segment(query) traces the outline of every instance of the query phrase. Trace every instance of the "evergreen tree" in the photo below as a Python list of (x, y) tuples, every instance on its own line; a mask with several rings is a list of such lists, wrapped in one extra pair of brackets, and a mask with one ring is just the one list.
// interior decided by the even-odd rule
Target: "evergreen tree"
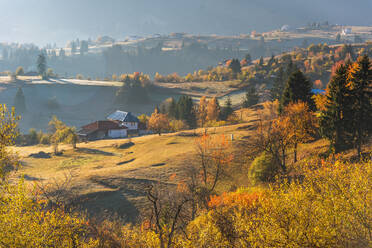
[(230, 96), (228, 96), (226, 100), (225, 105), (222, 109), (221, 114), (221, 119), (223, 120), (227, 120), (231, 114), (233, 114), (234, 111), (232, 107), (232, 104)]
[(15, 111), (16, 109), (17, 113), (24, 113), (26, 110), (25, 97), (23, 91), (21, 87), (19, 87), (15, 96), (14, 103)]
[(229, 67), (232, 71), (234, 75), (235, 79), (238, 73), (241, 73), (241, 65), (239, 60), (237, 59), (232, 59), (231, 63), (230, 63)]
[(268, 66), (270, 67), (276, 62), (275, 57), (273, 54), (268, 62)]
[(280, 98), (283, 93), (284, 87), (286, 82), (284, 70), (282, 66), (280, 66), (277, 74), (272, 87), (270, 90), (272, 100), (280, 99)]
[(280, 103), (279, 112), (282, 112), (283, 108), (292, 102), (295, 103), (299, 101), (301, 101), (308, 104), (310, 110), (314, 110), (315, 108), (315, 104), (312, 98), (312, 85), (311, 83), (300, 70), (296, 70), (298, 71), (293, 72), (291, 76), (289, 78), (285, 86), (285, 87)]
[(291, 57), (289, 57), (289, 59), (285, 74), (286, 78), (287, 81), (288, 79), (294, 72), (298, 70), (297, 66), (293, 63), (293, 61)]
[(169, 117), (176, 119), (178, 119), (177, 106), (175, 99), (172, 97), (170, 101), (168, 112)]
[(362, 144), (369, 138), (372, 133), (372, 101), (371, 103), (372, 95), (371, 87), (372, 83), (372, 64), (368, 56), (364, 55), (357, 60), (350, 68), (348, 78), (348, 86), (350, 90), (350, 94), (352, 99), (351, 110), (353, 114), (352, 119), (352, 126), (354, 141), (354, 145), (357, 150), (358, 156), (360, 159), (362, 151)]
[(177, 106), (178, 112), (178, 116), (180, 120), (184, 120), (187, 123), (190, 128), (192, 128), (196, 127), (196, 115), (192, 98), (189, 96), (181, 96), (178, 102)]
[(327, 96), (326, 94), (327, 101), (325, 105), (325, 110), (321, 112), (320, 123), (320, 130), (323, 137), (327, 138), (330, 142), (331, 149), (336, 153), (340, 152), (350, 147), (351, 132), (350, 127), (351, 127), (350, 123), (352, 116), (350, 105), (350, 95), (347, 86), (348, 69), (347, 65), (341, 64), (337, 68), (327, 87)]
[(259, 62), (259, 66), (263, 66), (264, 64), (264, 60), (262, 56), (261, 55)]
[(246, 59), (248, 66), (252, 61), (252, 59), (250, 54), (249, 53), (245, 55), (245, 61)]
[(46, 58), (44, 54), (45, 53), (41, 53), (38, 57), (37, 62), (37, 67), (39, 75), (41, 75), (43, 79), (46, 78), (46, 73), (47, 65)]
[(253, 86), (249, 88), (246, 93), (245, 98), (243, 102), (243, 108), (247, 108), (252, 106), (258, 103), (259, 101), (259, 97), (256, 91), (255, 86), (254, 88)]

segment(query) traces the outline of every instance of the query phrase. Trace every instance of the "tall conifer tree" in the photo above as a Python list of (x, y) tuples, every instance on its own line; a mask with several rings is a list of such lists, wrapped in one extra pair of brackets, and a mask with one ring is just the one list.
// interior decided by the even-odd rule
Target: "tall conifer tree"
[(350, 90), (350, 94), (352, 98), (352, 102), (351, 106), (353, 115), (352, 122), (352, 126), (354, 141), (354, 145), (357, 150), (358, 156), (360, 159), (362, 151), (362, 144), (369, 138), (372, 133), (372, 93), (371, 89), (372, 83), (372, 64), (368, 56), (366, 55), (361, 57), (350, 67), (348, 77), (348, 86)]
[(281, 98), (280, 107), (279, 111), (281, 112), (285, 106), (286, 107), (291, 102), (295, 103), (299, 101), (301, 101), (307, 103), (310, 109), (314, 111), (315, 105), (311, 95), (313, 95), (311, 91), (312, 89), (312, 85), (311, 83), (300, 70), (296, 70), (296, 71), (292, 73), (287, 82), (282, 96)]
[(340, 152), (350, 147), (351, 135), (351, 118), (352, 120), (351, 111), (351, 101), (349, 91), (347, 87), (348, 65), (340, 64), (337, 68), (328, 85), (327, 90), (325, 110), (321, 113), (320, 122), (320, 130), (323, 137), (327, 138), (330, 142), (331, 149), (336, 153)]

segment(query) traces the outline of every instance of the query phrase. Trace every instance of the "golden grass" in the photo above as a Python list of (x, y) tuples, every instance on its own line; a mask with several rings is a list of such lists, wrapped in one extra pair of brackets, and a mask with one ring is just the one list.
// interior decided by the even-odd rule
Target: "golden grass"
[[(78, 144), (78, 149), (74, 150), (68, 145), (62, 145), (58, 148), (63, 151), (63, 155), (45, 159), (28, 157), (30, 154), (42, 151), (52, 153), (52, 147), (45, 146), (15, 147), (11, 148), (20, 155), (23, 165), (18, 174), (23, 174), (28, 183), (40, 182), (45, 185), (60, 180), (64, 180), (66, 174), (73, 174), (72, 186), (78, 190), (79, 196), (87, 200), (84, 204), (88, 211), (92, 210), (95, 214), (107, 211), (121, 215), (129, 214), (135, 215), (136, 211), (146, 206), (147, 202), (144, 188), (146, 184), (156, 182), (175, 184), (181, 179), (186, 165), (195, 162), (196, 148), (196, 136), (179, 136), (180, 132), (171, 134), (151, 135), (129, 139), (103, 140)], [(234, 135), (233, 145), (243, 139), (247, 139), (254, 134), (254, 126), (258, 117), (256, 112), (265, 104), (261, 104), (249, 109), (244, 109), (237, 111), (237, 115), (243, 119), (244, 123), (230, 126), (208, 128), (207, 132), (212, 135), (223, 134), (229, 138)], [(234, 168), (233, 176), (218, 186), (218, 190), (227, 191), (232, 187), (248, 185), (247, 181), (246, 170), (241, 168)], [(299, 146), (299, 158), (305, 157), (317, 150), (325, 150), (327, 143), (323, 140)], [(134, 145), (126, 149), (118, 149), (119, 145), (131, 141)], [(182, 132), (191, 134), (195, 133), (201, 134), (205, 131), (202, 127), (198, 129)], [(177, 175), (176, 180), (169, 180), (173, 173)]]

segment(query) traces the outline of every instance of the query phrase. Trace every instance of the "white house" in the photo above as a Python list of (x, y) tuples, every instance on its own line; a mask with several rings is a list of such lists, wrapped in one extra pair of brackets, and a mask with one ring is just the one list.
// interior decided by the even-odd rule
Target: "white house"
[(119, 125), (124, 126), (129, 130), (138, 130), (139, 128), (139, 119), (135, 116), (129, 112), (126, 112), (118, 110), (108, 116), (107, 119), (112, 121), (116, 121), (119, 122)]

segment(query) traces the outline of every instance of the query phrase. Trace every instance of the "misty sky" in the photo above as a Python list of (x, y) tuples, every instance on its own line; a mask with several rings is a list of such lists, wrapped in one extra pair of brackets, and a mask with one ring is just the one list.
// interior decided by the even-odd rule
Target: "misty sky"
[(0, 0), (0, 42), (31, 42), (41, 45), (55, 42), (60, 45), (64, 45), (68, 40), (78, 38), (85, 39), (89, 37), (95, 38), (100, 35), (109, 35), (121, 39), (129, 35), (142, 35), (158, 33), (183, 32), (199, 34), (224, 34), (228, 35), (251, 32), (252, 30), (265, 31), (280, 27), (284, 24), (295, 26), (300, 26), (312, 21), (330, 21), (331, 23), (357, 25), (372, 25), (372, 0)]

